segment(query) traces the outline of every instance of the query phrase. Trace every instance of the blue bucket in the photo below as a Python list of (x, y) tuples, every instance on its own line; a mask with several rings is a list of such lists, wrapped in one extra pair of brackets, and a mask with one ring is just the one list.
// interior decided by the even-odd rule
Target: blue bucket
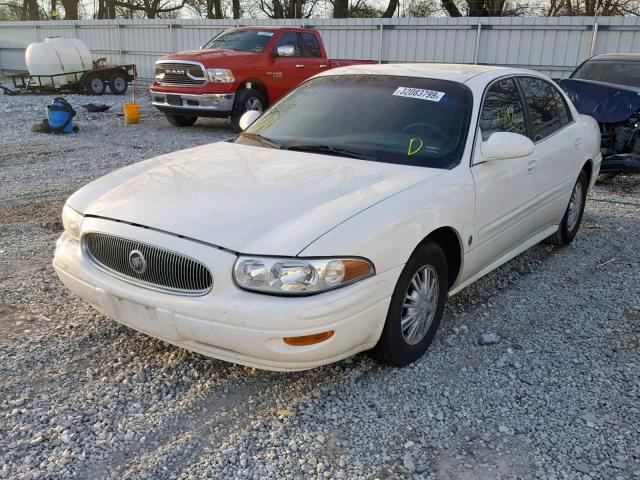
[(63, 98), (55, 98), (52, 103), (47, 106), (48, 112), (48, 121), (50, 129), (56, 129), (64, 133), (71, 133), (73, 129), (72, 119), (76, 113), (72, 106)]

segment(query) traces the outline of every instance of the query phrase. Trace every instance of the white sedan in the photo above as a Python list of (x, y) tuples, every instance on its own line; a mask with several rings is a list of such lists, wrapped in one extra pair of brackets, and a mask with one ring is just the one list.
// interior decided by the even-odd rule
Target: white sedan
[(242, 364), (273, 370), (300, 370), (330, 363), (372, 348), (387, 362), (403, 367), (421, 357), (435, 336), (448, 297), (547, 237), (562, 246), (571, 242), (579, 229), (587, 193), (597, 177), (601, 163), (599, 130), (595, 120), (579, 114), (554, 82), (533, 71), (484, 66), (414, 65), (346, 66), (309, 79), (260, 117), (248, 111), (242, 121), (248, 128), (232, 142), (210, 144), (157, 157), (114, 172), (82, 188), (68, 199), (63, 212), (64, 233), (57, 243), (54, 266), (63, 283), (108, 316), (139, 331), (202, 354)]

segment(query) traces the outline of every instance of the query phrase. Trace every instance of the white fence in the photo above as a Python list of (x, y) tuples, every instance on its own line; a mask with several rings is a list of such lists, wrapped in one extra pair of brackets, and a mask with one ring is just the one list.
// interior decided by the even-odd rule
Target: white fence
[(546, 18), (516, 17), (512, 18), (451, 18), (331, 19), (279, 20), (254, 19), (230, 20), (102, 20), (26, 22), (0, 22), (0, 71), (25, 70), (24, 51), (29, 43), (51, 36), (75, 37), (85, 42), (92, 51), (95, 58), (106, 57), (113, 64), (136, 63), (141, 77), (148, 79), (152, 78), (154, 61), (163, 54), (183, 50), (196, 49), (222, 30), (237, 25), (298, 25), (302, 23), (321, 31), (330, 56), (337, 58), (372, 59), (382, 62), (436, 62), (494, 64), (533, 68), (555, 77), (565, 77), (578, 64), (592, 54), (611, 52), (640, 52), (640, 17), (566, 17)]

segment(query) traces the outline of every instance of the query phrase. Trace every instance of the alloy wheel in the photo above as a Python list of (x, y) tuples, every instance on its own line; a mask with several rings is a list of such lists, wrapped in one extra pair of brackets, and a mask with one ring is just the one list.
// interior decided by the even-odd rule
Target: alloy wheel
[(439, 285), (438, 274), (434, 267), (430, 265), (426, 265), (416, 272), (408, 286), (403, 303), (402, 309), (401, 326), (403, 337), (407, 344), (414, 345), (420, 342), (425, 336), (429, 330), (435, 316), (438, 304), (439, 290)]
[(572, 232), (576, 227), (582, 209), (583, 197), (583, 188), (582, 183), (578, 182), (574, 187), (568, 208), (567, 217), (567, 229)]

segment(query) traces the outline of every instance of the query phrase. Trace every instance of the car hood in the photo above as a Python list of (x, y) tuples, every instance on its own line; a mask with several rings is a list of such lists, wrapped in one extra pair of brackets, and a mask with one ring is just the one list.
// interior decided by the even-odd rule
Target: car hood
[(227, 61), (232, 58), (236, 62), (253, 62), (261, 55), (260, 53), (220, 49), (222, 50), (199, 50), (187, 51), (175, 53), (161, 57), (158, 62), (170, 60), (175, 61), (194, 61), (199, 62), (207, 67), (226, 66), (219, 62)]
[(309, 244), (329, 230), (365, 209), (416, 184), (443, 173), (442, 170), (374, 162), (340, 157), (225, 143), (210, 144), (172, 153), (127, 167), (97, 180), (75, 193), (68, 201), (71, 206), (84, 214), (129, 222), (177, 234), (239, 252), (255, 254), (295, 256)]
[(633, 115), (640, 111), (640, 89), (634, 87), (579, 79), (565, 79), (557, 82), (567, 94), (576, 107), (579, 113), (592, 116), (599, 123), (614, 123), (623, 122)]

